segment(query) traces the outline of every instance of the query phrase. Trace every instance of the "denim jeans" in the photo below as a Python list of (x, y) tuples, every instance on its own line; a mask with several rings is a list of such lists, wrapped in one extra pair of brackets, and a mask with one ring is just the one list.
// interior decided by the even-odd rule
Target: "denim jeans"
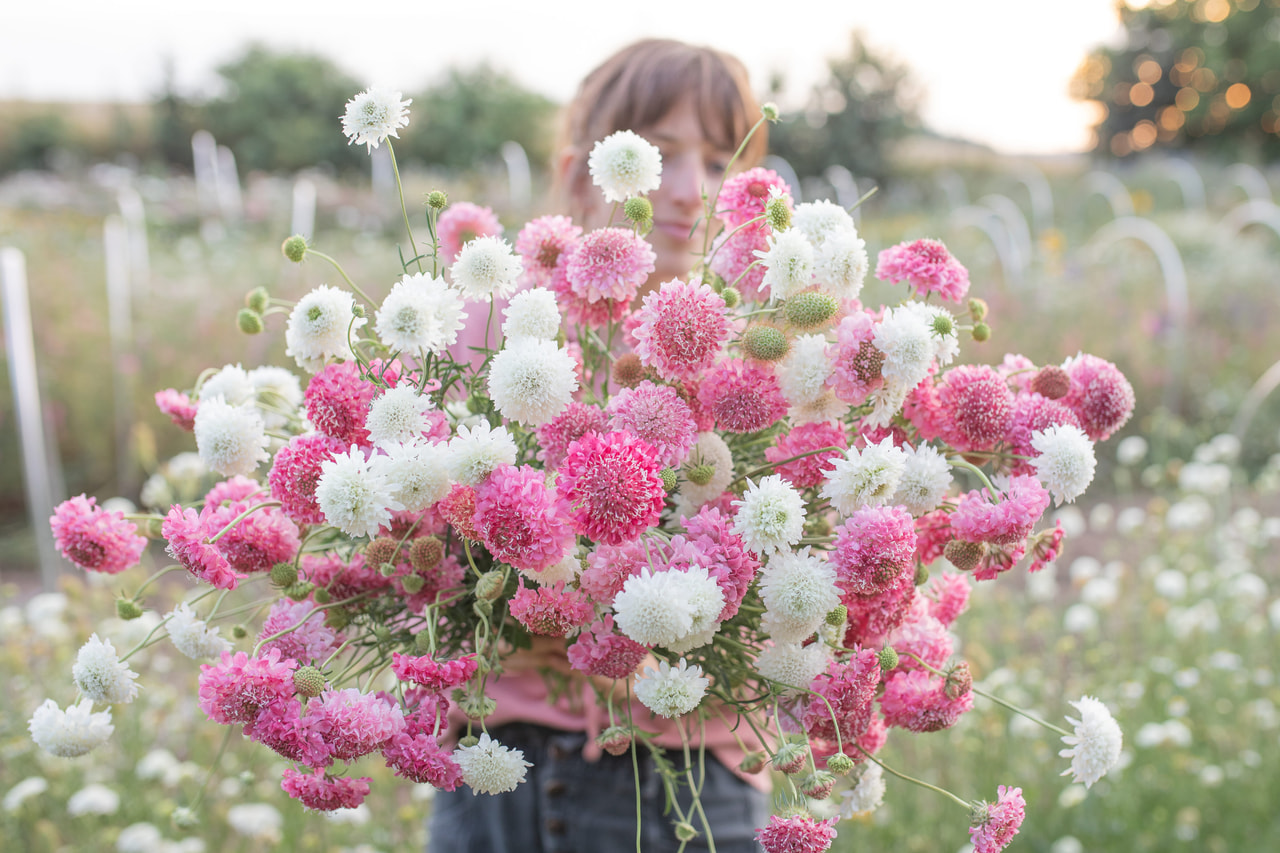
[[(464, 786), (453, 792), (436, 792), (428, 825), (428, 853), (622, 853), (637, 850), (635, 775), (630, 752), (615, 757), (606, 753), (593, 763), (582, 756), (585, 733), (565, 732), (531, 724), (509, 724), (490, 733), (504, 745), (520, 749), (532, 764), (525, 781), (512, 792), (496, 795), (474, 794)], [(716, 850), (725, 853), (758, 853), (754, 832), (769, 820), (768, 797), (733, 774), (708, 752), (700, 800), (713, 832)], [(662, 782), (647, 748), (638, 748), (641, 821), (639, 850), (649, 853), (666, 853), (680, 848), (673, 829), (673, 813), (663, 814), (665, 798)], [(699, 816), (691, 813), (688, 786), (681, 786), (677, 800), (701, 835), (685, 847), (686, 852), (709, 850)], [(668, 756), (679, 768), (684, 758), (677, 754)]]

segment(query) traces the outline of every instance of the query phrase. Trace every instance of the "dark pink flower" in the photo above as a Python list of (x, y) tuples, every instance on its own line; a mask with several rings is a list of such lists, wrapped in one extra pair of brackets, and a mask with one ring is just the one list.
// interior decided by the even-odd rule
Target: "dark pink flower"
[(543, 461), (547, 469), (558, 468), (567, 454), (569, 445), (589, 432), (599, 433), (605, 431), (607, 419), (604, 410), (599, 407), (576, 401), (571, 401), (563, 412), (547, 423), (537, 427), (535, 431), (539, 445), (538, 460)]
[(64, 557), (84, 569), (109, 574), (116, 574), (137, 565), (148, 541), (138, 534), (136, 524), (126, 520), (120, 511), (108, 512), (97, 506), (95, 498), (83, 494), (60, 503), (49, 520), (56, 546)]
[(1012, 788), (1000, 785), (996, 803), (982, 803), (975, 809), (970, 830), (971, 842), (974, 846), (974, 853), (997, 853), (1006, 848), (1017, 834), (1025, 816), (1025, 803), (1021, 788)]
[(315, 497), (315, 491), (321, 472), (322, 464), (348, 449), (342, 442), (319, 432), (292, 437), (287, 444), (276, 452), (268, 478), (272, 498), (281, 502), (281, 510), (300, 525), (320, 524), (325, 521)]
[(567, 516), (561, 511), (555, 492), (546, 487), (544, 471), (527, 466), (515, 467), (504, 464), (495, 469), (475, 490), (476, 500), (473, 525), (480, 538), (493, 556), (519, 569), (539, 572), (559, 562), (574, 543), (574, 535)]
[(576, 641), (568, 647), (567, 655), (572, 667), (589, 675), (617, 679), (627, 678), (633, 675), (648, 652), (646, 647), (615, 631), (612, 614), (606, 614), (601, 620), (591, 624), (580, 633)]
[(658, 290), (645, 295), (642, 308), (638, 312), (640, 323), (635, 330), (635, 351), (645, 365), (653, 367), (662, 378), (669, 380), (694, 379), (711, 367), (730, 333), (730, 325), (723, 299), (706, 284), (689, 284), (676, 279), (663, 284)]
[[(844, 456), (838, 449), (819, 453), (813, 453), (826, 447), (847, 448), (848, 444), (843, 425), (836, 421), (822, 421), (802, 424), (779, 436), (776, 445), (765, 449), (765, 459), (775, 465), (774, 470), (798, 489), (815, 487), (824, 483), (830, 470), (826, 467), (831, 460)], [(783, 461), (806, 453), (812, 454), (792, 461)]]
[(307, 706), (307, 714), (327, 722), (322, 734), (334, 757), (343, 760), (352, 760), (380, 749), (385, 742), (406, 727), (400, 706), (384, 700), (375, 694), (363, 693), (355, 688), (325, 690), (320, 696), (310, 700)]
[(1013, 395), (1005, 381), (994, 368), (984, 365), (962, 365), (947, 372), (937, 386), (938, 402), (941, 415), (941, 438), (957, 450), (987, 450), (1006, 438), (1013, 413)]
[(194, 509), (183, 510), (180, 505), (174, 504), (162, 524), (162, 535), (168, 542), (166, 552), (196, 577), (220, 589), (235, 589), (240, 577), (232, 568), (229, 562), (216, 545), (209, 543), (208, 539), (218, 531), (210, 529), (207, 523), (212, 511), (208, 507), (198, 516)]
[(298, 800), (307, 808), (323, 811), (330, 811), (343, 808), (355, 808), (362, 804), (370, 789), (369, 784), (371, 777), (354, 778), (329, 776), (322, 769), (306, 774), (289, 767), (284, 772), (281, 787), (293, 798)]
[(566, 637), (571, 631), (588, 623), (595, 615), (594, 609), (584, 593), (576, 589), (566, 589), (564, 581), (551, 586), (528, 587), (521, 576), (518, 590), (509, 603), (509, 613), (533, 634), (552, 637)]
[(788, 405), (773, 369), (762, 364), (741, 359), (731, 359), (715, 366), (701, 383), (698, 392), (699, 402), (714, 415), (717, 426), (726, 431), (736, 433), (756, 432), (772, 425), (785, 416), (788, 410)]
[(1122, 427), (1132, 415), (1135, 403), (1133, 388), (1121, 372), (1114, 364), (1092, 355), (1082, 354), (1066, 361), (1063, 366), (1070, 379), (1070, 389), (1061, 402), (1071, 408), (1079, 415), (1083, 429), (1090, 438), (1096, 441), (1104, 440)]
[(206, 506), (207, 517), (203, 521), (211, 535), (222, 533), (215, 544), (233, 569), (240, 573), (268, 572), (276, 563), (292, 561), (300, 545), (299, 533), (295, 524), (279, 509), (270, 507), (257, 510), (242, 518), (241, 514), (250, 508), (248, 503), (237, 502), (225, 506), (221, 504)]
[(649, 243), (628, 228), (609, 227), (591, 231), (584, 236), (569, 250), (564, 270), (569, 286), (576, 295), (590, 303), (606, 299), (629, 305), (655, 268), (656, 255)]
[(474, 654), (465, 655), (459, 658), (445, 661), (438, 661), (429, 656), (409, 656), (395, 652), (392, 656), (392, 671), (402, 681), (412, 682), (432, 692), (444, 693), (462, 685), (469, 681), (478, 669), (478, 663)]
[(292, 658), (281, 659), (279, 651), (274, 648), (261, 657), (250, 657), (246, 652), (223, 652), (219, 664), (202, 665), (198, 691), (200, 706), (213, 721), (221, 724), (252, 723), (263, 709), (277, 700), (288, 700), (295, 695), (293, 672), (297, 665)]
[(614, 545), (635, 539), (647, 528), (657, 523), (667, 495), (659, 472), (662, 467), (651, 445), (627, 433), (614, 431), (601, 435), (588, 433), (570, 445), (567, 457), (561, 467), (557, 486), (563, 505), (573, 520), (575, 530), (595, 542)]
[(440, 790), (454, 791), (462, 780), (462, 768), (453, 760), (451, 751), (440, 746), (433, 735), (421, 733), (411, 735), (406, 731), (395, 735), (383, 746), (382, 751), (387, 766), (394, 769), (396, 775), (416, 782), (429, 784)]
[(810, 737), (831, 741), (839, 739), (846, 744), (854, 741), (866, 731), (874, 714), (874, 701), (881, 674), (878, 656), (873, 649), (860, 649), (847, 662), (831, 661), (826, 672), (814, 677), (808, 688), (815, 694), (806, 700), (803, 721), (804, 728)]
[(169, 388), (155, 393), (154, 400), (159, 410), (170, 418), (173, 423), (185, 431), (193, 432), (195, 415), (199, 405), (190, 399), (188, 395)]
[(946, 679), (918, 669), (913, 671), (897, 670), (888, 677), (880, 701), (886, 724), (919, 733), (937, 731), (954, 725), (961, 715), (973, 707), (973, 693), (967, 689), (955, 696), (948, 695)]
[(916, 546), (915, 520), (903, 507), (868, 506), (855, 511), (835, 531), (834, 550), (831, 561), (836, 570), (837, 582), (846, 593), (865, 596), (882, 593), (897, 585), (904, 575), (914, 575), (914, 561)]
[(327, 365), (312, 377), (304, 395), (307, 417), (316, 430), (341, 442), (344, 448), (352, 444), (367, 446), (370, 438), (365, 423), (370, 404), (381, 392), (377, 386), (362, 377), (356, 362), (335, 362)]
[(829, 849), (837, 834), (834, 824), (836, 819), (816, 820), (809, 816), (795, 815), (787, 817), (772, 814), (766, 827), (761, 829), (757, 829), (755, 837), (766, 853), (820, 853)]
[(304, 764), (313, 768), (326, 767), (332, 763), (332, 751), (323, 736), (323, 730), (327, 728), (328, 722), (322, 718), (304, 714), (301, 703), (295, 696), (275, 701), (261, 710), (254, 720), (245, 725), (244, 734), (271, 749), (286, 759)]

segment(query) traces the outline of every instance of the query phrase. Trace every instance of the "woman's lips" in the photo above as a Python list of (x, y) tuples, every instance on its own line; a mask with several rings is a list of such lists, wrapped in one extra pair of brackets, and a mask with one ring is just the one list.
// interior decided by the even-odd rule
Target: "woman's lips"
[(653, 228), (658, 231), (678, 241), (689, 241), (691, 238), (691, 233), (695, 227), (695, 222), (687, 222), (667, 221), (655, 221)]

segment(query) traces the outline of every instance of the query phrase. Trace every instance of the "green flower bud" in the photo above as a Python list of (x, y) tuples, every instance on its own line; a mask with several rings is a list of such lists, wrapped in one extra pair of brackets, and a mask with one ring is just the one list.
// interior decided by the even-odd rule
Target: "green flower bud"
[(379, 565), (378, 570), (380, 575), (385, 578), (389, 578), (395, 575), (397, 568), (393, 563), (385, 562)]
[(264, 325), (262, 315), (250, 308), (240, 308), (237, 313), (237, 326), (242, 333), (253, 335), (260, 334), (264, 329)]
[(891, 647), (885, 647), (878, 652), (879, 664), (882, 672), (888, 673), (897, 667), (900, 659), (895, 649)]
[(685, 821), (680, 821), (675, 824), (675, 834), (678, 841), (685, 842), (690, 841), (697, 837), (699, 833), (691, 824)]
[(198, 817), (194, 811), (187, 807), (179, 807), (173, 811), (171, 818), (171, 822), (174, 828), (182, 831), (186, 831), (194, 828), (199, 825), (199, 821)]
[(497, 703), (489, 697), (484, 695), (468, 694), (458, 703), (461, 710), (471, 720), (481, 720), (493, 714)]
[(415, 635), (413, 644), (416, 654), (421, 655), (427, 654), (431, 652), (431, 639), (430, 632), (424, 630)]
[(237, 624), (232, 627), (230, 632), (232, 637), (237, 640), (245, 638), (249, 636), (249, 632), (243, 625)]
[(475, 595), (477, 599), (491, 601), (499, 597), (505, 586), (505, 577), (502, 571), (492, 570), (482, 575), (477, 581), (475, 589)]
[(851, 757), (844, 753), (837, 753), (827, 758), (827, 767), (829, 771), (838, 776), (845, 776), (855, 767), (855, 763)]
[(298, 581), (286, 587), (283, 591), (286, 596), (292, 600), (297, 601), (301, 601), (305, 599), (316, 589), (315, 584), (309, 581)]
[(812, 799), (819, 800), (825, 799), (830, 795), (837, 777), (831, 772), (824, 770), (818, 770), (807, 775), (800, 781), (799, 788), (804, 794)]
[(676, 487), (678, 482), (676, 471), (669, 467), (664, 467), (659, 473), (663, 483), (664, 492), (671, 493)]
[(437, 211), (443, 210), (448, 205), (448, 196), (444, 191), (438, 190), (433, 190), (426, 196), (426, 205), (431, 208)]
[(954, 326), (953, 319), (949, 316), (944, 314), (940, 314), (935, 316), (932, 323), (932, 327), (935, 334), (941, 337), (944, 337), (952, 333)]
[(808, 756), (808, 745), (793, 741), (787, 741), (772, 755), (772, 763), (776, 769), (789, 775), (796, 773), (803, 768)]
[(736, 288), (730, 287), (725, 287), (720, 294), (727, 308), (736, 308), (741, 302), (741, 294)]
[(265, 287), (259, 286), (248, 293), (245, 298), (245, 306), (254, 311), (260, 314), (266, 311), (269, 306), (269, 294)]
[(928, 568), (921, 563), (917, 563), (913, 578), (913, 584), (916, 586), (922, 586), (929, 580), (930, 574)]
[(644, 225), (652, 222), (653, 216), (653, 205), (646, 197), (631, 197), (624, 202), (624, 214), (628, 220), (639, 225)]
[(848, 613), (848, 609), (846, 605), (840, 604), (828, 613), (825, 618), (825, 623), (833, 627), (838, 627), (846, 623)]
[(806, 291), (793, 296), (786, 301), (783, 308), (783, 314), (788, 322), (801, 329), (812, 329), (823, 325), (835, 315), (839, 307), (839, 302), (833, 295), (818, 291)]
[(988, 311), (988, 304), (983, 300), (977, 297), (968, 299), (968, 306), (970, 314), (975, 322), (982, 322), (985, 318)]
[(782, 198), (774, 198), (766, 203), (764, 212), (766, 220), (774, 232), (781, 232), (790, 227), (792, 215), (790, 209)]
[(300, 263), (305, 257), (308, 247), (306, 238), (300, 235), (295, 235), (288, 238), (283, 242), (282, 249), (284, 256), (291, 261), (295, 263)]
[(474, 614), (483, 619), (488, 619), (492, 616), (493, 610), (493, 602), (487, 599), (477, 599), (472, 605)]
[(324, 625), (335, 630), (340, 630), (346, 627), (350, 624), (350, 617), (346, 611), (341, 608), (335, 608), (325, 612)]
[(292, 585), (298, 581), (298, 570), (292, 563), (284, 562), (274, 564), (270, 572), (270, 582), (275, 586), (284, 588)]
[(710, 482), (715, 473), (715, 468), (713, 464), (703, 463), (685, 468), (685, 476), (688, 481), (699, 486), (705, 486)]
[(479, 743), (479, 737), (472, 735), (468, 735), (459, 739), (457, 745), (464, 748), (474, 746)]
[(755, 751), (746, 754), (740, 762), (738, 766), (741, 771), (748, 774), (754, 774), (760, 772), (764, 767), (768, 759), (768, 755), (762, 751)]
[(164, 520), (159, 518), (147, 518), (144, 529), (140, 531), (147, 539), (159, 539), (163, 538), (163, 526)]
[(116, 609), (118, 617), (122, 620), (127, 621), (138, 618), (143, 614), (144, 610), (135, 602), (129, 599), (116, 599)]
[(780, 119), (780, 115), (778, 107), (775, 103), (770, 101), (761, 105), (761, 109), (762, 115), (767, 121), (776, 123)]
[(323, 692), (325, 684), (324, 674), (315, 666), (303, 666), (294, 671), (293, 681), (296, 692), (300, 695), (309, 698), (318, 696)]
[(331, 594), (326, 588), (316, 588), (313, 597), (317, 604), (326, 604), (333, 600)]
[(417, 574), (410, 574), (401, 578), (401, 585), (406, 593), (412, 595), (418, 593), (425, 586), (425, 578)]
[(789, 350), (790, 342), (782, 331), (773, 326), (765, 324), (754, 324), (745, 331), (741, 339), (743, 350), (748, 357), (767, 362), (776, 361), (784, 357)]
[(989, 325), (984, 322), (976, 323), (971, 332), (972, 339), (977, 342), (984, 342), (990, 339), (991, 331)]
[(982, 543), (953, 539), (944, 546), (943, 556), (957, 568), (962, 571), (971, 571), (975, 569), (984, 555), (985, 550)]
[(372, 627), (372, 632), (379, 643), (384, 644), (390, 641), (391, 637), (391, 631), (385, 625), (377, 624)]
[(365, 307), (359, 303), (354, 303), (352, 311), (353, 315), (358, 318), (363, 318), (367, 316)]

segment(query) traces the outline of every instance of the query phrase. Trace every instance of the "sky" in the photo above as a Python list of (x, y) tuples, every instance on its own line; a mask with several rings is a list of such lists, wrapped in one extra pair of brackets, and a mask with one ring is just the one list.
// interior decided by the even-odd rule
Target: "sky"
[(1066, 92), (1072, 75), (1090, 48), (1115, 41), (1119, 27), (1113, 0), (789, 0), (780, 3), (709, 0), (472, 0), (366, 0), (362, 2), (279, 0), (8, 0), (0, 18), (0, 99), (145, 101), (160, 88), (164, 59), (172, 59), (179, 89), (190, 94), (215, 90), (217, 65), (234, 58), (254, 39), (280, 49), (304, 49), (326, 55), (367, 84), (409, 91), (437, 80), (448, 67), (488, 62), (510, 73), (526, 86), (561, 102), (570, 97), (580, 79), (612, 51), (640, 37), (669, 37), (720, 48), (741, 57), (761, 94), (776, 73), (788, 81), (779, 105), (798, 108), (812, 85), (824, 78), (827, 59), (846, 54), (855, 28), (873, 48), (907, 64), (923, 93), (921, 114), (926, 125), (940, 133), (971, 139), (1009, 154), (1050, 154), (1084, 150), (1094, 112)]

